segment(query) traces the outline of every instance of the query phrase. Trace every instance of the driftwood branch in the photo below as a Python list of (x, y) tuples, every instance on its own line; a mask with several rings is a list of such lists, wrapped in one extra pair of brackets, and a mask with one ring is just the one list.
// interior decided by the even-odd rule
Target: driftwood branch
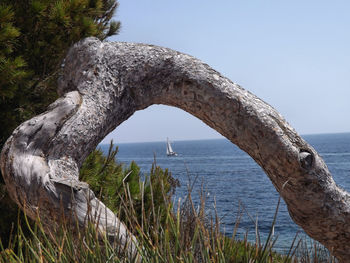
[[(101, 230), (106, 232), (112, 236), (117, 234), (124, 245), (134, 239), (123, 224), (93, 194), (87, 184), (78, 181), (79, 168), (86, 157), (106, 135), (131, 116), (135, 111), (143, 109), (153, 104), (163, 104), (178, 107), (194, 115), (219, 132), (250, 155), (263, 169), (285, 201), (292, 219), (304, 229), (306, 233), (323, 244), (343, 262), (350, 262), (350, 207), (349, 194), (336, 185), (324, 162), (314, 149), (302, 139), (277, 111), (263, 101), (223, 76), (196, 58), (165, 48), (142, 44), (120, 43), (105, 43), (93, 38), (88, 38), (74, 45), (67, 56), (59, 84), (59, 92), (62, 97), (50, 106), (48, 111), (24, 123), (15, 130), (3, 149), (1, 157), (1, 169), (11, 196), (30, 216), (35, 217), (39, 208), (40, 215), (46, 218), (48, 225), (56, 221), (60, 214), (60, 204), (63, 204), (65, 213), (76, 213), (82, 226), (88, 213), (99, 214), (103, 219), (98, 222)], [(135, 247), (130, 245), (131, 252)]]

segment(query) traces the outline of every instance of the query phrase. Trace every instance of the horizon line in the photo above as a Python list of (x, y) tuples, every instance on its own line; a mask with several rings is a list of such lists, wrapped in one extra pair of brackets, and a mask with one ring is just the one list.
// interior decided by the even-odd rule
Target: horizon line
[[(174, 142), (193, 141), (214, 140), (228, 140), (226, 137), (222, 136), (221, 137), (215, 138), (211, 138), (193, 139), (176, 139), (170, 141)], [(350, 134), (350, 130), (349, 132), (338, 132), (312, 133), (300, 134), (301, 137), (305, 136), (324, 135), (346, 134)], [(166, 140), (167, 139), (162, 140), (150, 141), (132, 141), (120, 142), (116, 143), (115, 140), (112, 139), (114, 144), (120, 144), (147, 143), (154, 143), (165, 142)], [(107, 145), (111, 143), (109, 142), (106, 142), (102, 143), (97, 144), (99, 145)]]

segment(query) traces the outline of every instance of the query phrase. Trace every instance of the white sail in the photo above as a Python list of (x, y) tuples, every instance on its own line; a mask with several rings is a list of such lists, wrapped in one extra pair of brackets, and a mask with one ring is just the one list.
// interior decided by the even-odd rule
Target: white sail
[(172, 153), (173, 151), (172, 147), (169, 141), (168, 144), (169, 153)]
[(169, 140), (167, 137), (167, 155), (173, 154), (172, 153), (173, 151)]
[(177, 153), (174, 152), (172, 148), (171, 144), (168, 138), (167, 139), (167, 149), (166, 149), (168, 157), (169, 156), (177, 156)]

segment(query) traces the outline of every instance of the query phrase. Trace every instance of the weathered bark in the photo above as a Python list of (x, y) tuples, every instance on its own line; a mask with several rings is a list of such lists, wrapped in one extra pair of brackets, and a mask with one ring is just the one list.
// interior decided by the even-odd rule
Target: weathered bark
[[(60, 216), (60, 200), (66, 213), (75, 212), (82, 226), (90, 205), (92, 214), (97, 213), (104, 218), (100, 222), (100, 228), (114, 236), (119, 228), (120, 222), (93, 194), (86, 184), (78, 181), (78, 170), (85, 158), (105, 136), (134, 113), (153, 104), (164, 104), (178, 107), (194, 115), (219, 132), (250, 155), (264, 170), (285, 201), (292, 219), (304, 229), (306, 233), (323, 244), (343, 262), (350, 262), (350, 209), (349, 194), (336, 185), (324, 162), (314, 149), (302, 139), (280, 114), (269, 105), (193, 57), (165, 48), (142, 44), (120, 43), (103, 43), (93, 38), (88, 38), (74, 45), (67, 56), (62, 75), (59, 82), (59, 91), (62, 97), (50, 106), (47, 112), (24, 123), (16, 129), (5, 145), (1, 157), (1, 169), (11, 196), (30, 216), (35, 216), (40, 206), (40, 214), (46, 218), (51, 225)], [(126, 228), (121, 223), (121, 230), (118, 234), (124, 243), (129, 240)], [(74, 203), (70, 201), (73, 195)]]

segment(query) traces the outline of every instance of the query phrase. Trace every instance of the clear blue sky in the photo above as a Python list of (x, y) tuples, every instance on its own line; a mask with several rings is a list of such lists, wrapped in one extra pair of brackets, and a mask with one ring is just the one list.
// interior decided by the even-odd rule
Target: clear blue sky
[[(210, 1), (204, 0), (180, 0), (176, 1), (164, 0), (143, 1), (139, 0), (120, 0), (116, 18), (122, 22), (121, 33), (109, 40), (113, 41), (142, 42), (168, 47), (197, 57), (270, 104), (277, 109), (300, 134), (350, 132), (350, 1), (317, 1), (243, 0), (239, 1), (231, 0)], [(117, 142), (161, 141), (169, 137), (173, 140), (220, 138), (221, 136), (203, 123), (182, 110), (165, 106), (154, 106), (136, 113), (102, 141), (107, 142), (112, 138)]]

